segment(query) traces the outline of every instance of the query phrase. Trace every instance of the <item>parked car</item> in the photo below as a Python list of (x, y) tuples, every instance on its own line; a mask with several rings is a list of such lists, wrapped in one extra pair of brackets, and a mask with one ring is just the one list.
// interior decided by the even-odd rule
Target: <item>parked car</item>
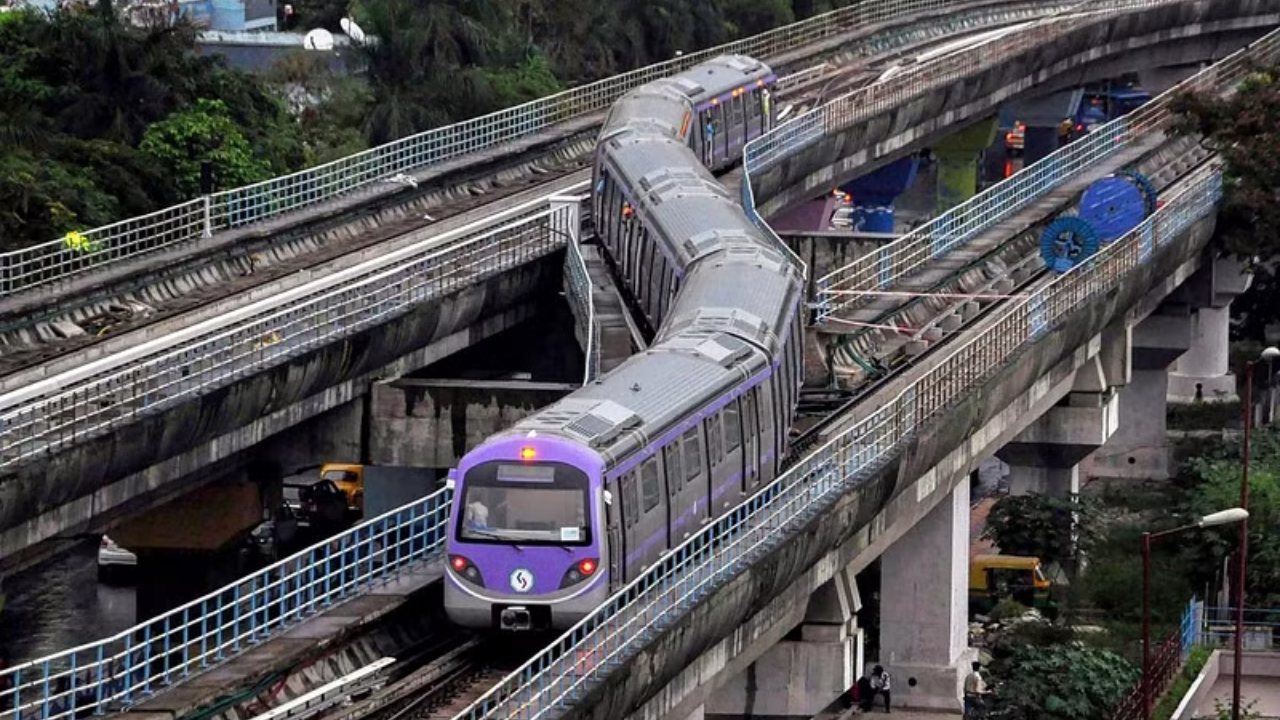
[(283, 486), (284, 505), (290, 509), (297, 520), (297, 528), (321, 532), (331, 532), (346, 525), (351, 517), (348, 502), (348, 496), (331, 480), (318, 479), (310, 482), (286, 482)]
[(98, 581), (107, 582), (123, 578), (136, 570), (138, 559), (135, 554), (119, 546), (107, 535), (103, 534), (98, 551)]

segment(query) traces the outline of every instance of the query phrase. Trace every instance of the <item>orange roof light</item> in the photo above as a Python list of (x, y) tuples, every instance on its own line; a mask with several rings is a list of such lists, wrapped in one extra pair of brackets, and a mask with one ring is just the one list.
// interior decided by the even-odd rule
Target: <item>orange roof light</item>
[(537, 455), (536, 448), (527, 446), (520, 449), (520, 459), (527, 462), (535, 459)]

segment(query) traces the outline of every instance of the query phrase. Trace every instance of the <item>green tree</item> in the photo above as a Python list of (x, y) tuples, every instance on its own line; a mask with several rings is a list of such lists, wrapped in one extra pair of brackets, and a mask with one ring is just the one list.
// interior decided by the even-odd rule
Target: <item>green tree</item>
[(1114, 710), (1132, 691), (1140, 676), (1139, 671), (1125, 659), (1109, 651), (1075, 644), (1029, 644), (1017, 647), (1009, 656), (995, 660), (992, 664), (992, 676), (1002, 685), (999, 695), (991, 701), (1001, 716), (1014, 720), (1094, 720), (1111, 716)]
[(982, 537), (992, 540), (1003, 554), (1036, 557), (1047, 563), (1054, 563), (1065, 566), (1092, 547), (1097, 540), (1097, 502), (1078, 496), (1066, 500), (1036, 494), (1004, 496), (991, 507)]
[(147, 130), (203, 98), (219, 101), (252, 155), (277, 174), (297, 169), (305, 159), (297, 122), (289, 117), (266, 83), (254, 76), (228, 69), (220, 60), (194, 54), (196, 30), (186, 23), (141, 28), (121, 21), (109, 1), (90, 7), (72, 5), (47, 13), (24, 9), (0, 14), (0, 199), (0, 246), (9, 249), (50, 241), (71, 229), (84, 229), (149, 212), (182, 199), (193, 187), (166, 173), (174, 167), (158, 165), (138, 149)]
[(176, 180), (183, 194), (189, 197), (198, 196), (200, 189), (200, 165), (203, 160), (213, 161), (215, 179), (220, 189), (250, 184), (269, 178), (272, 172), (269, 164), (254, 157), (251, 146), (229, 114), (224, 103), (218, 100), (200, 99), (191, 108), (174, 113), (164, 120), (153, 124), (146, 130), (138, 150), (154, 161)]
[[(1250, 606), (1271, 606), (1280, 601), (1280, 463), (1280, 434), (1273, 427), (1255, 433), (1250, 463), (1249, 546), (1246, 588)], [(1220, 446), (1215, 452), (1189, 462), (1190, 468), (1197, 481), (1189, 490), (1184, 511), (1191, 518), (1239, 505), (1242, 457), (1240, 443), (1234, 442)], [(1220, 527), (1201, 531), (1200, 536), (1185, 543), (1186, 552), (1196, 559), (1196, 566), (1203, 569), (1202, 582), (1210, 580), (1222, 557), (1235, 550), (1238, 544), (1238, 528)]]
[(1202, 136), (1225, 161), (1226, 193), (1218, 224), (1218, 233), (1228, 250), (1245, 258), (1273, 259), (1280, 254), (1280, 203), (1275, 203), (1275, 188), (1280, 186), (1280, 81), (1280, 66), (1262, 69), (1254, 68), (1238, 86), (1238, 91), (1225, 98), (1215, 93), (1183, 93), (1174, 98), (1173, 109), (1177, 115), (1176, 127), (1182, 133)]
[[(1203, 137), (1224, 160), (1224, 198), (1218, 214), (1216, 236), (1227, 251), (1247, 260), (1257, 259), (1266, 265), (1280, 256), (1280, 203), (1276, 203), (1276, 190), (1280, 182), (1280, 65), (1266, 68), (1253, 67), (1238, 87), (1238, 92), (1224, 98), (1217, 93), (1185, 93), (1175, 97), (1172, 106), (1176, 114), (1175, 129), (1181, 133)], [(1243, 314), (1246, 319), (1237, 336), (1263, 340), (1265, 326), (1280, 320), (1280, 293), (1271, 270), (1261, 267), (1257, 282), (1236, 304), (1236, 314)]]

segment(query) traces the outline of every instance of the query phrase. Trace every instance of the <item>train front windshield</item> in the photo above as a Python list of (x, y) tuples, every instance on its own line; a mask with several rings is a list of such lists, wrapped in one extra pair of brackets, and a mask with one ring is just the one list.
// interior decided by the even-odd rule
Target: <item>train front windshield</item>
[(471, 468), (463, 479), (462, 510), (458, 515), (457, 540), (474, 543), (573, 546), (587, 546), (592, 540), (588, 496), (588, 480), (586, 474), (571, 466), (560, 463), (527, 464), (503, 462), (486, 462)]

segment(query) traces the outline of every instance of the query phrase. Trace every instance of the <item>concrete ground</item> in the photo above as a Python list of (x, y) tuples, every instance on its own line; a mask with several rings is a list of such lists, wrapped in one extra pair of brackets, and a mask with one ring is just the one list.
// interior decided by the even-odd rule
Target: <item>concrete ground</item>
[[(1252, 710), (1260, 715), (1263, 720), (1280, 718), (1280, 678), (1250, 676), (1246, 674), (1242, 679), (1241, 687), (1242, 705), (1242, 714), (1249, 701), (1256, 701)], [(1214, 717), (1215, 700), (1225, 706), (1230, 706), (1233, 691), (1232, 676), (1224, 673), (1220, 675), (1206, 699), (1197, 710), (1196, 717)]]

